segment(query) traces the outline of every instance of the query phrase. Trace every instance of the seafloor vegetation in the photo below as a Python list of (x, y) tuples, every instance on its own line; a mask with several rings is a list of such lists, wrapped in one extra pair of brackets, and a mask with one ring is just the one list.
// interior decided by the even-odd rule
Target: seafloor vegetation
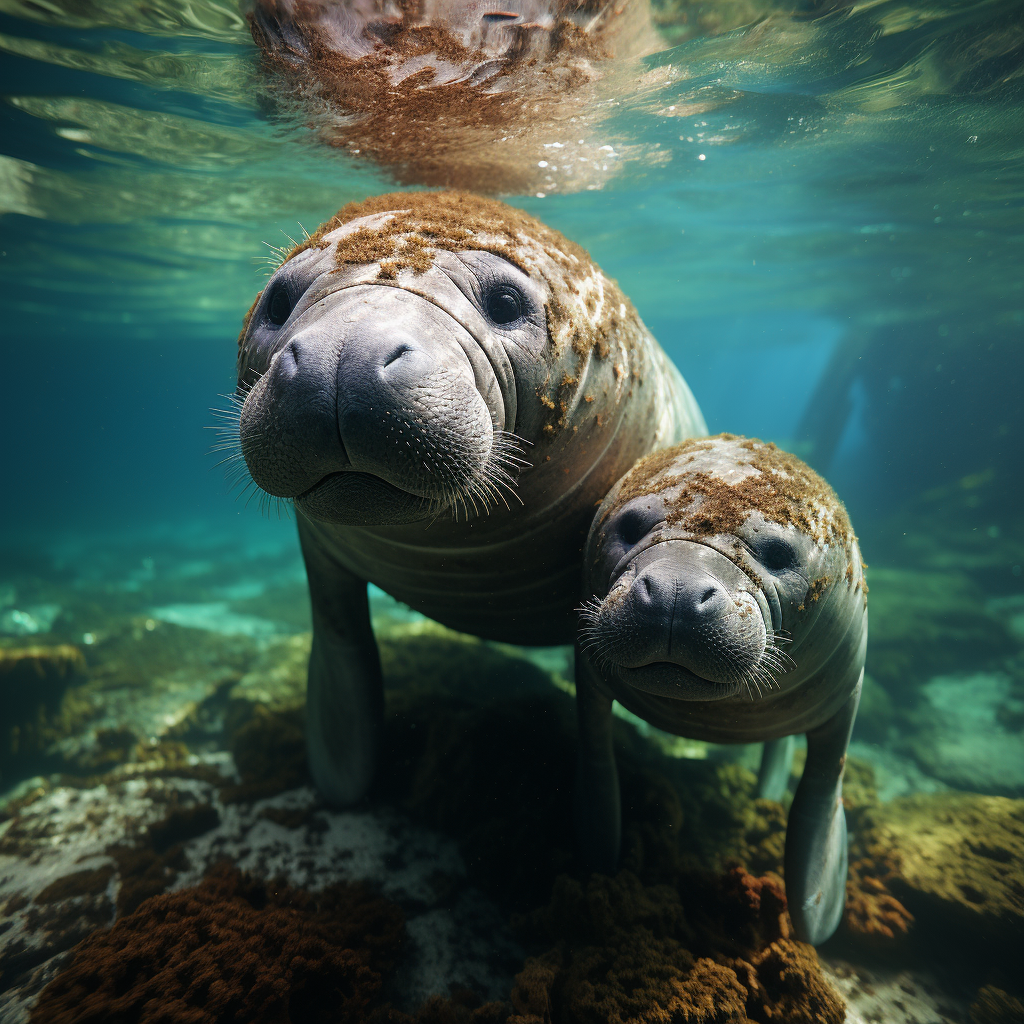
[(845, 795), (851, 829), (851, 866), (845, 924), (818, 953), (791, 938), (781, 880), (785, 806), (753, 799), (753, 748), (716, 748), (666, 737), (624, 719), (618, 724), (626, 816), (623, 867), (615, 879), (579, 873), (570, 834), (574, 740), (570, 652), (508, 649), (452, 634), (376, 595), (373, 602), (388, 687), (387, 767), (367, 804), (342, 813), (320, 805), (305, 773), (302, 702), (309, 618), (301, 570), (286, 530), (280, 546), (184, 537), (6, 557), (0, 592), (3, 822), (0, 826), (0, 1019), (15, 1021), (281, 1021), (472, 1022), (786, 1021), (858, 1020), (1003, 1022), (1023, 1019), (1017, 954), (1024, 942), (1024, 595), (1016, 592), (1024, 551), (1012, 531), (955, 529), (986, 483), (966, 479), (953, 494), (921, 499), (915, 533), (895, 531), (869, 570), (872, 635), (865, 700), (850, 758)]

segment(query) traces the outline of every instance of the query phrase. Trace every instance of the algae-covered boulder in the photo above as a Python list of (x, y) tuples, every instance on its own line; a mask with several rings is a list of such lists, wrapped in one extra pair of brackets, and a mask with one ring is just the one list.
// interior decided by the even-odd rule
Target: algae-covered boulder
[(377, 634), (385, 687), (392, 695), (399, 693), (422, 696), (426, 694), (475, 702), (483, 702), (497, 698), (523, 696), (529, 693), (548, 693), (553, 689), (551, 676), (523, 654), (522, 649), (481, 640), (449, 629), (432, 621), (420, 620), (388, 623), (378, 628)]
[(358, 886), (339, 884), (315, 895), (280, 884), (255, 880), (224, 864), (196, 886), (153, 897), (106, 929), (98, 930), (75, 947), (70, 965), (45, 988), (31, 1014), (33, 1024), (124, 1022), (188, 1021), (196, 1024), (247, 1021), (257, 1024), (353, 1024), (364, 1019), (403, 941), (404, 925), (400, 908)]
[(645, 886), (627, 870), (612, 878), (594, 875), (585, 883), (562, 876), (555, 885), (549, 905), (531, 914), (523, 926), (537, 937), (558, 942), (548, 953), (525, 964), (512, 994), (515, 1024), (541, 1024), (553, 1020), (570, 1024), (638, 1024), (648, 1021), (698, 1021), (714, 1024), (775, 1020), (796, 1024), (840, 1024), (845, 1018), (844, 1002), (823, 977), (813, 948), (790, 939), (785, 896), (778, 879), (754, 877), (737, 868), (723, 875), (686, 874), (674, 886)]
[(877, 847), (887, 850), (896, 870), (887, 885), (918, 919), (917, 928), (940, 945), (954, 944), (957, 949), (997, 961), (1018, 957), (1024, 945), (1024, 801), (994, 796), (947, 792), (902, 798), (881, 806), (874, 812)]

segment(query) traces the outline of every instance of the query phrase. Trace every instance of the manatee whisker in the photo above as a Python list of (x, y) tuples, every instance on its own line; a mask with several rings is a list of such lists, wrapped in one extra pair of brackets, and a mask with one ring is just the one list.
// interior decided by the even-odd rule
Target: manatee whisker
[[(476, 490), (485, 497), (485, 501), (492, 501), (496, 503), (499, 501), (509, 510), (509, 506), (503, 494), (497, 489), (496, 482), (491, 480), (486, 477), (481, 477), (474, 485)], [(485, 505), (485, 512), (489, 510), (489, 505)]]
[(764, 654), (765, 660), (771, 667), (781, 672), (789, 672), (797, 667), (795, 660), (786, 652), (775, 645), (780, 638), (776, 635), (768, 638)]
[[(237, 393), (220, 395), (228, 404), (228, 408), (211, 408), (210, 412), (219, 422), (206, 425), (205, 429), (215, 430), (219, 438), (208, 450), (209, 455), (223, 455), (210, 469), (226, 467), (225, 472), (230, 492), (236, 492), (236, 499), (246, 496), (246, 507), (257, 492), (265, 494), (253, 481), (246, 463), (246, 454), (260, 450), (255, 445), (243, 446), (240, 431), (240, 420), (244, 399)], [(261, 509), (264, 502), (261, 497)]]
[(494, 493), (501, 497), (507, 508), (509, 507), (504, 497), (505, 493), (512, 496), (523, 506), (523, 502), (515, 486), (516, 480), (503, 473), (495, 472), (488, 479), (488, 485), (494, 488)]
[(264, 240), (263, 244), (269, 248), (272, 254), (264, 254), (263, 256), (254, 258), (258, 261), (263, 262), (272, 267), (272, 271), (276, 271), (285, 261), (291, 251), (294, 247), (294, 243), (291, 248), (283, 246), (277, 246)]
[(574, 609), (586, 625), (588, 629), (597, 627), (601, 609), (603, 602), (598, 596), (594, 596), (584, 601)]

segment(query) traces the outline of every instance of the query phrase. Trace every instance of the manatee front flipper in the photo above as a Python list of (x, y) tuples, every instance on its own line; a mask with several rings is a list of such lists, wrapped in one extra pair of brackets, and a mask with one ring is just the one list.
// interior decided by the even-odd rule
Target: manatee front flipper
[(789, 814), (785, 851), (785, 872), (787, 899), (797, 938), (815, 945), (823, 943), (836, 931), (845, 905), (847, 866), (847, 830), (841, 794), (846, 753), (859, 701), (863, 672), (862, 668), (855, 690), (838, 712), (822, 725), (807, 733), (807, 761)]
[(621, 837), (621, 811), (619, 785), (612, 740), (612, 701), (594, 685), (591, 667), (576, 649), (576, 702), (578, 729), (578, 744), (574, 812), (577, 849), (584, 863), (591, 869), (610, 875), (617, 871)]
[(792, 767), (795, 736), (787, 736), (779, 739), (764, 742), (757, 782), (757, 798), (781, 801), (787, 789)]
[(301, 514), (298, 518), (299, 535), (306, 566), (312, 605), (313, 639), (307, 684), (306, 727), (308, 761), (315, 785), (326, 801), (344, 806), (359, 800), (368, 790), (377, 766), (383, 723), (383, 686), (379, 656), (370, 621), (366, 583), (329, 558)]

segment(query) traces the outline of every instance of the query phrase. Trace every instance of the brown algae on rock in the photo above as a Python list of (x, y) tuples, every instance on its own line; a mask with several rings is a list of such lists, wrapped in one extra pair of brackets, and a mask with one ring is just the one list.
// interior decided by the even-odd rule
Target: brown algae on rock
[(894, 872), (887, 884), (919, 919), (921, 929), (932, 932), (940, 943), (943, 936), (978, 955), (998, 961), (1013, 961), (1024, 944), (1024, 800), (964, 793), (948, 792), (901, 798), (874, 810), (875, 842), (892, 857)]
[(69, 965), (43, 992), (31, 1013), (32, 1024), (54, 1024), (71, 1020), (100, 1024), (114, 1019), (126, 1022), (187, 1021), (203, 1024), (225, 1021), (353, 1024), (363, 1019), (402, 940), (403, 920), (398, 908), (357, 886), (337, 886), (313, 896), (285, 885), (256, 881), (226, 865), (213, 871), (199, 886), (151, 898), (108, 929), (97, 932), (76, 947)]

